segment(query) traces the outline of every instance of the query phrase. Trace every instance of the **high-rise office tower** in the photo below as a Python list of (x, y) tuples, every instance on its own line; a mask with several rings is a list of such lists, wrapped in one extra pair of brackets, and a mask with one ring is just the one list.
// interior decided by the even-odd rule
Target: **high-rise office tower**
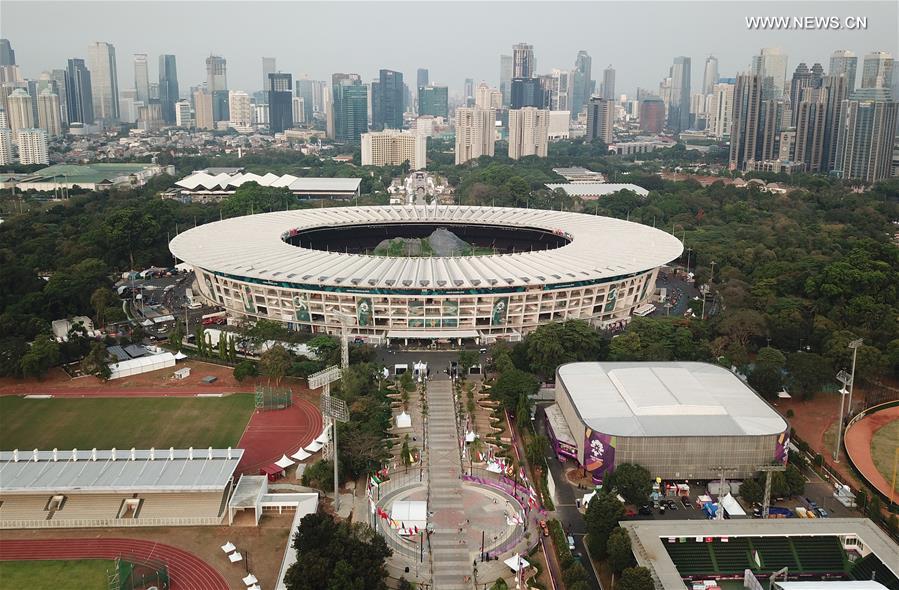
[(544, 104), (544, 96), (543, 85), (539, 78), (512, 78), (510, 109), (520, 109), (526, 107), (543, 108)]
[(869, 53), (864, 56), (862, 76), (861, 84), (861, 88), (888, 88), (892, 88), (893, 58), (889, 52), (878, 51)]
[(215, 128), (215, 123), (213, 113), (213, 106), (212, 95), (207, 89), (199, 89), (193, 94), (195, 115), (194, 119), (195, 125), (198, 129), (210, 130)]
[(418, 89), (419, 114), (448, 118), (448, 86), (425, 86)]
[(274, 133), (278, 133), (293, 127), (292, 104), (292, 75), (288, 73), (270, 73), (269, 78), (269, 85), (268, 89), (269, 99), (269, 128)]
[(602, 98), (611, 100), (615, 100), (615, 71), (610, 64), (603, 72), (602, 93)]
[(312, 122), (315, 110), (316, 98), (316, 87), (317, 81), (306, 78), (295, 80), (295, 92), (296, 96), (303, 99), (304, 116), (303, 121), (307, 123)]
[(32, 98), (27, 91), (21, 88), (16, 88), (9, 96), (7, 100), (8, 108), (8, 122), (14, 138), (20, 129), (29, 129), (35, 127), (34, 114), (32, 102)]
[[(0, 165), (8, 165), (13, 163), (11, 130), (5, 127), (0, 127)], [(5, 117), (5, 111), (0, 111), (4, 115)]]
[(186, 100), (180, 100), (175, 103), (175, 125), (182, 128), (189, 129), (194, 127), (195, 125), (193, 118), (192, 118), (190, 101)]
[[(207, 91), (211, 94), (212, 101), (213, 117), (214, 121), (222, 121), (229, 120), (228, 105), (227, 64), (225, 57), (214, 55), (210, 55), (206, 60), (207, 82)], [(199, 125), (199, 115), (198, 118), (198, 127)]]
[(469, 108), (461, 107), (456, 109), (455, 114), (456, 141), (455, 146), (455, 164), (459, 165), (482, 156), (493, 156), (495, 147), (495, 134), (496, 110), (491, 108)]
[(137, 100), (137, 96), (136, 89), (130, 88), (120, 89), (119, 98), (120, 121), (125, 123), (132, 124), (136, 122), (138, 117), (138, 111), (139, 107), (145, 104)]
[(149, 103), (138, 107), (138, 114), (137, 125), (139, 129), (150, 131), (155, 131), (160, 130), (163, 124), (162, 109), (159, 101), (155, 99), (151, 99)]
[(858, 179), (871, 183), (890, 176), (894, 140), (899, 116), (899, 103), (893, 100), (889, 88), (860, 88), (845, 102), (845, 125), (840, 131), (836, 165), (835, 168), (844, 179)]
[(544, 87), (544, 91), (548, 90), (544, 97), (544, 107), (554, 111), (566, 111), (570, 112), (572, 109), (572, 99), (574, 79), (573, 72), (569, 70), (553, 69), (547, 79), (549, 85)]
[(612, 142), (613, 136), (614, 112), (614, 102), (609, 99), (597, 97), (592, 97), (587, 104), (587, 125), (586, 140), (589, 141), (599, 140), (608, 145)]
[(752, 61), (751, 73), (761, 76), (763, 81), (768, 85), (763, 90), (766, 99), (783, 97), (785, 91), (788, 62), (788, 56), (779, 48), (763, 48), (758, 56), (753, 56)]
[(377, 87), (372, 89), (372, 98), (373, 102), (372, 115), (373, 126), (377, 129), (391, 128), (396, 129), (403, 128), (404, 94), (403, 73), (385, 69), (380, 69)]
[(362, 82), (358, 74), (334, 74), (332, 78), (331, 95), (331, 108), (333, 120), (332, 124), (334, 139), (339, 142), (359, 144), (361, 140), (361, 134), (367, 132), (368, 88)]
[(513, 76), (513, 56), (509, 55), (500, 55), (500, 84), (499, 88), (503, 98), (503, 105), (507, 107), (510, 103), (511, 97), (511, 83)]
[(147, 105), (149, 98), (149, 74), (147, 56), (144, 52), (139, 54), (134, 54), (134, 75), (136, 95), (136, 100), (140, 101)]
[(417, 71), (416, 80), (417, 88), (421, 88), (429, 85), (429, 70), (425, 68), (418, 68)]
[(55, 69), (50, 71), (50, 79), (54, 81), (59, 99), (60, 105), (60, 118), (61, 124), (66, 125), (69, 123), (68, 116), (68, 91), (66, 70), (62, 69)]
[(294, 96), (291, 101), (292, 107), (292, 117), (294, 126), (306, 122), (305, 115), (304, 99), (298, 96)]
[(509, 114), (509, 140), (508, 157), (512, 159), (519, 159), (526, 156), (533, 155), (540, 157), (546, 157), (548, 152), (548, 139), (550, 111), (531, 107), (526, 107), (519, 109), (510, 109)]
[(675, 58), (670, 71), (671, 82), (668, 115), (668, 127), (675, 132), (680, 132), (690, 128), (691, 66), (691, 58), (683, 56)]
[(706, 58), (704, 69), (703, 82), (703, 95), (711, 95), (714, 91), (714, 87), (718, 82), (719, 77), (718, 68), (718, 59), (711, 55)]
[(91, 73), (87, 68), (83, 59), (74, 58), (67, 61), (66, 80), (68, 107), (68, 115), (69, 123), (93, 124), (95, 120), (93, 106)]
[(118, 120), (119, 113), (117, 71), (115, 49), (113, 45), (105, 42), (93, 42), (88, 47), (88, 61), (90, 65), (94, 117), (107, 122), (114, 122)]
[(8, 39), (0, 39), (0, 66), (7, 66), (16, 65), (15, 54)]
[(262, 78), (263, 82), (261, 87), (264, 91), (268, 91), (269, 87), (269, 75), (273, 73), (277, 72), (276, 61), (276, 57), (262, 57)]
[(733, 110), (734, 90), (734, 84), (726, 83), (719, 83), (714, 85), (709, 105), (708, 116), (708, 131), (714, 138), (720, 140), (731, 134), (731, 118)]
[(640, 110), (639, 114), (640, 124), (640, 130), (645, 133), (656, 134), (661, 132), (665, 124), (665, 105), (663, 100), (659, 97), (649, 96), (640, 101)]
[(158, 85), (159, 91), (159, 101), (162, 109), (163, 119), (166, 124), (176, 124), (176, 114), (175, 104), (180, 100), (177, 73), (176, 55), (170, 54), (159, 55), (159, 81)]
[(848, 92), (851, 93), (855, 90), (856, 76), (858, 58), (852, 51), (846, 50), (837, 50), (832, 53), (830, 61), (829, 75), (836, 75), (845, 74)]
[(743, 170), (746, 162), (750, 160), (754, 160), (759, 146), (759, 127), (761, 112), (763, 77), (757, 74), (739, 74), (736, 79), (733, 101), (732, 126), (730, 136), (729, 170)]
[(475, 89), (475, 83), (473, 78), (465, 78), (463, 92), (467, 107), (474, 103)]
[(44, 88), (37, 97), (38, 115), (38, 127), (45, 130), (49, 137), (58, 137), (61, 133), (60, 110), (60, 103), (59, 96), (49, 88)]
[(487, 83), (480, 83), (476, 89), (475, 102), (475, 107), (483, 109), (498, 109), (502, 108), (503, 100), (502, 94), (497, 88), (491, 88)]
[(573, 75), (573, 79), (571, 109), (572, 118), (576, 118), (578, 113), (582, 110), (588, 99), (592, 96), (594, 88), (594, 83), (592, 79), (592, 59), (586, 50), (579, 50), (575, 62), (575, 69)]
[(536, 76), (536, 68), (533, 45), (525, 43), (518, 43), (513, 46), (513, 65), (512, 78), (530, 78)]
[(16, 132), (20, 163), (24, 165), (39, 164), (49, 164), (47, 131), (36, 128), (30, 128), (28, 129), (21, 129)]
[(254, 119), (253, 114), (253, 108), (250, 97), (247, 92), (232, 90), (229, 93), (229, 125), (234, 128), (240, 130), (248, 130), (253, 124)]

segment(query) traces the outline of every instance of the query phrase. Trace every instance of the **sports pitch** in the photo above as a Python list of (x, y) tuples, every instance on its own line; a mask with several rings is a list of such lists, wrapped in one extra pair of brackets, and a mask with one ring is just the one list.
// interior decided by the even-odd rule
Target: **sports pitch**
[(132, 398), (28, 399), (12, 396), (0, 397), (0, 450), (60, 449), (161, 448), (196, 448), (236, 446), (254, 410), (254, 395), (240, 394), (219, 398), (192, 398), (176, 397)]
[[(871, 452), (873, 461), (877, 470), (881, 473), (888, 483), (892, 483), (893, 472), (896, 449), (899, 448), (899, 420), (894, 420), (880, 428), (874, 433), (871, 443)], [(897, 487), (899, 487), (899, 475), (897, 475)]]
[(0, 561), (0, 590), (10, 590), (26, 588), (36, 590), (107, 590), (107, 570), (114, 569), (114, 562), (98, 560), (56, 561), (30, 560), (28, 561)]

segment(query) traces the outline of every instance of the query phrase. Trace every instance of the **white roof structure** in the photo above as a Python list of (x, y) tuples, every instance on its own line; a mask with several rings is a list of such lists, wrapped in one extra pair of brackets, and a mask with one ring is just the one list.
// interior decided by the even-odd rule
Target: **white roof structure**
[(95, 450), (35, 451), (0, 451), (0, 494), (63, 493), (67, 492), (94, 493), (172, 492), (187, 491), (221, 491), (231, 478), (243, 454), (243, 449), (204, 449)]
[(604, 196), (615, 193), (622, 190), (629, 190), (641, 196), (647, 196), (649, 191), (637, 185), (624, 183), (581, 182), (574, 182), (570, 183), (549, 183), (545, 185), (549, 190), (561, 189), (566, 192), (569, 196), (592, 197)]
[(729, 492), (728, 494), (720, 498), (719, 501), (720, 506), (723, 507), (727, 514), (733, 517), (745, 517), (746, 513), (742, 508), (737, 500)]
[(291, 175), (279, 175), (268, 173), (262, 176), (252, 173), (232, 172), (234, 173), (222, 172), (213, 175), (201, 170), (192, 174), (174, 183), (179, 187), (191, 190), (224, 190), (235, 189), (245, 183), (254, 182), (265, 187), (286, 187), (293, 191), (316, 191), (355, 192), (361, 184), (361, 178), (348, 178), (298, 177)]
[(558, 370), (559, 379), (566, 389), (576, 411), (585, 425), (596, 431), (615, 436), (752, 436), (780, 434), (788, 428), (785, 420), (748, 386), (727, 369), (706, 363), (682, 362), (585, 362), (562, 365)]
[(420, 528), (425, 528), (427, 520), (427, 501), (396, 501), (392, 503), (391, 512), (391, 518), (403, 524), (408, 528), (411, 526), (417, 526)]
[[(457, 206), (414, 206), (410, 205), (330, 208), (286, 211), (240, 217), (206, 224), (181, 233), (170, 242), (170, 249), (176, 257), (204, 270), (268, 281), (351, 288), (443, 289), (502, 288), (608, 279), (650, 270), (667, 263), (681, 255), (684, 246), (677, 238), (661, 230), (623, 220), (576, 213), (529, 209)], [(294, 246), (284, 241), (281, 235), (290, 231), (335, 226), (413, 223), (437, 223), (443, 226), (476, 224), (537, 229), (566, 234), (571, 241), (557, 249), (477, 256), (408, 258), (330, 252)]]
[(817, 581), (789, 582), (775, 582), (775, 587), (785, 590), (887, 590), (886, 586), (874, 580), (821, 580)]

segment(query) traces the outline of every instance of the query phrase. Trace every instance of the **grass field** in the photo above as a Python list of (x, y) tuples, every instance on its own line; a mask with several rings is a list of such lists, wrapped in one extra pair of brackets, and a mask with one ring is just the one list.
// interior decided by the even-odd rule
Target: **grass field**
[[(892, 483), (893, 471), (893, 466), (896, 449), (899, 448), (899, 420), (894, 420), (876, 431), (872, 438), (871, 447), (872, 456), (875, 466), (884, 477), (888, 483)], [(899, 476), (897, 476), (897, 488), (899, 488)]]
[(254, 409), (254, 398), (251, 393), (217, 398), (138, 398), (28, 399), (12, 396), (0, 397), (0, 449), (69, 449), (150, 448), (224, 447), (236, 446)]
[(0, 590), (17, 590), (21, 589), (46, 590), (105, 590), (107, 586), (107, 569), (112, 570), (114, 566), (113, 562), (100, 560), (58, 561), (36, 561), (0, 561)]

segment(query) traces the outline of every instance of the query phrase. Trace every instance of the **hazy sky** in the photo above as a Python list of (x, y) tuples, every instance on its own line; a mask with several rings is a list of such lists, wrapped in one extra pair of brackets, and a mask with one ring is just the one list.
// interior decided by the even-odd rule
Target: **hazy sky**
[[(704, 60), (709, 53), (718, 57), (720, 76), (732, 76), (748, 67), (752, 56), (762, 47), (782, 47), (789, 56), (789, 73), (800, 62), (821, 62), (827, 70), (831, 51), (849, 48), (859, 56), (859, 77), (863, 54), (879, 49), (897, 54), (897, 2), (779, 2), (642, 2), (231, 2), (154, 2), (132, 1), (106, 2), (1, 0), (0, 34), (10, 40), (25, 77), (37, 77), (42, 70), (65, 67), (66, 58), (86, 56), (89, 41), (106, 41), (115, 44), (120, 88), (133, 87), (133, 52), (150, 53), (151, 81), (157, 77), (158, 53), (175, 53), (181, 92), (205, 80), (205, 57), (212, 52), (226, 56), (229, 88), (255, 91), (262, 87), (261, 56), (276, 56), (279, 71), (329, 80), (332, 72), (355, 72), (370, 81), (381, 67), (400, 70), (412, 88), (417, 67), (429, 68), (432, 83), (449, 84), (451, 94), (460, 94), (466, 77), (498, 84), (500, 53), (511, 53), (512, 44), (523, 41), (534, 45), (539, 74), (555, 68), (572, 68), (577, 51), (585, 48), (593, 58), (593, 79), (602, 79), (602, 70), (610, 63), (617, 71), (617, 92), (631, 94), (638, 86), (655, 90), (677, 54), (693, 57), (693, 89), (701, 83)], [(746, 16), (867, 16), (867, 31), (750, 31), (745, 24)]]

